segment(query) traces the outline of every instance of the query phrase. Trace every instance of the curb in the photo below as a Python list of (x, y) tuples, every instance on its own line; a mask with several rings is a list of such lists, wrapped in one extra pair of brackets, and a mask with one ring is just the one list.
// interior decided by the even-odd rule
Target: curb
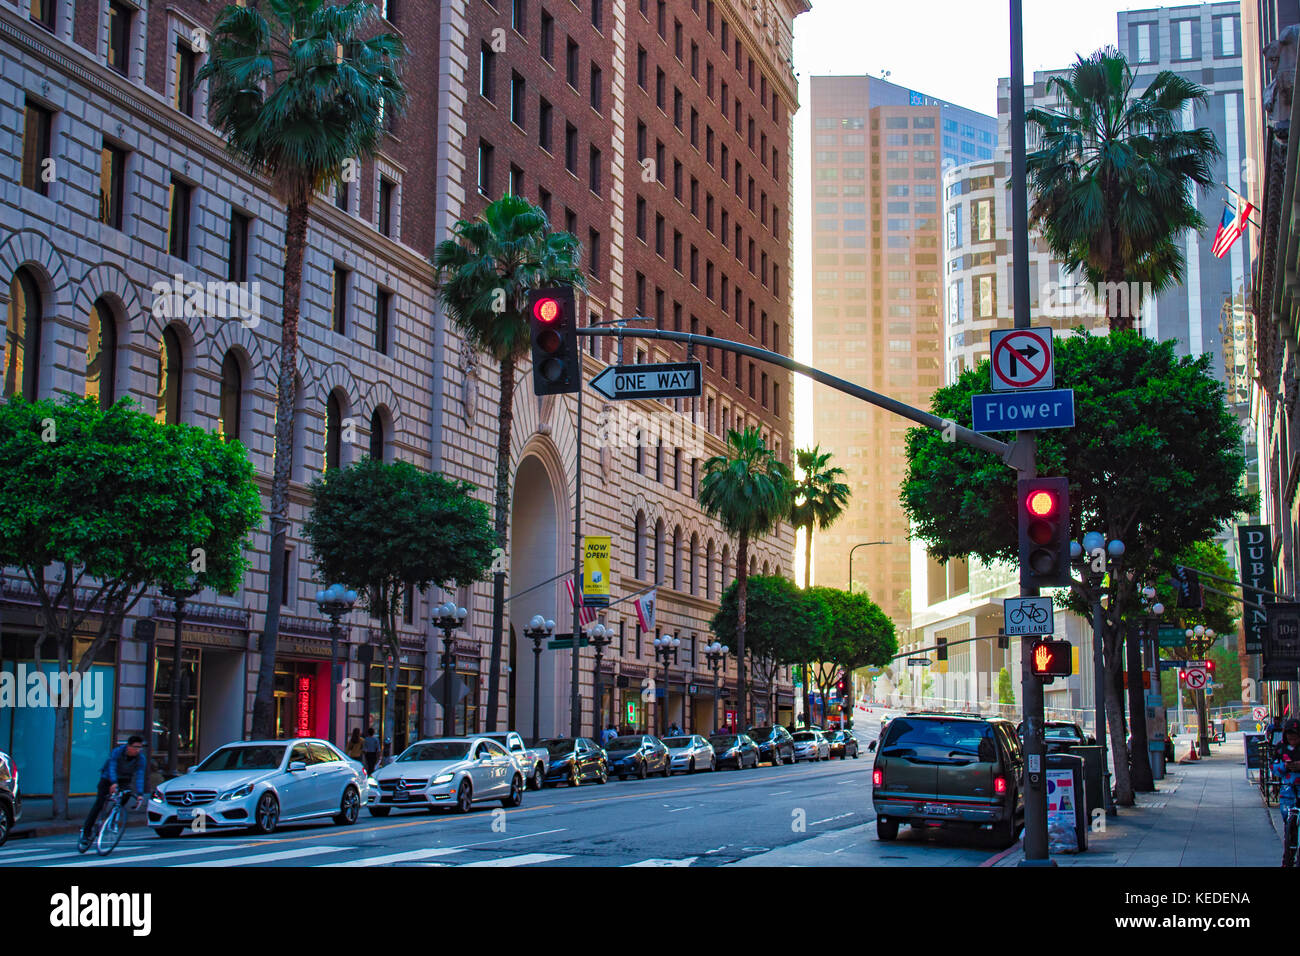
[[(21, 839), (72, 834), (80, 832), (81, 824), (71, 823), (65, 824), (28, 827), (13, 830), (8, 836), (7, 842)], [(1, 854), (4, 849), (0, 849)]]
[(990, 857), (978, 865), (978, 867), (990, 867), (995, 866), (1002, 860), (1012, 854), (1023, 850), (1023, 839), (1018, 841), (1010, 847)]

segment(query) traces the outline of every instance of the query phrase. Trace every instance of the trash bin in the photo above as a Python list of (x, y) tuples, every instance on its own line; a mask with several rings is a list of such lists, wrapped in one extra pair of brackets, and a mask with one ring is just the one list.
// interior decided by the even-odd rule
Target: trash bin
[(1047, 755), (1046, 765), (1049, 852), (1086, 852), (1090, 817), (1085, 798), (1085, 760), (1074, 753)]
[(1083, 771), (1085, 803), (1090, 820), (1094, 809), (1104, 808), (1103, 775), (1103, 757), (1102, 748), (1098, 745), (1077, 745), (1070, 748), (1070, 754), (1082, 758), (1084, 763)]

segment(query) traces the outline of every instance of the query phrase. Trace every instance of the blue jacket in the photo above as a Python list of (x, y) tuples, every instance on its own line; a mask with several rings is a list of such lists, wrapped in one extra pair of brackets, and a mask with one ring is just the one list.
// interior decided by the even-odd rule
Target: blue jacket
[(144, 795), (144, 760), (142, 751), (133, 759), (124, 757), (128, 744), (121, 744), (113, 749), (101, 770), (100, 779), (111, 784), (119, 783), (117, 772), (118, 761), (125, 759), (126, 768), (131, 768), (133, 779), (133, 791), (139, 795)]

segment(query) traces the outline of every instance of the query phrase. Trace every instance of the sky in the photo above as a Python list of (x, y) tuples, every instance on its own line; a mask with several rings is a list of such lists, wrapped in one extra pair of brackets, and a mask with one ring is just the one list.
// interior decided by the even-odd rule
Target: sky
[[(800, 85), (800, 103), (807, 105), (809, 75), (879, 75), (888, 70), (888, 81), (996, 117), (997, 81), (1010, 73), (1009, 0), (810, 0), (813, 9), (795, 19), (794, 58)], [(1118, 42), (1116, 14), (1121, 10), (1149, 9), (1159, 4), (1101, 0), (1023, 0), (1025, 74), (1070, 66), (1075, 57)], [(811, 353), (811, 230), (808, 180), (810, 137), (808, 109), (801, 109), (795, 116), (795, 358), (807, 362)], [(813, 445), (812, 382), (796, 375), (795, 400), (795, 447)], [(796, 580), (802, 580), (802, 547), (796, 549)]]

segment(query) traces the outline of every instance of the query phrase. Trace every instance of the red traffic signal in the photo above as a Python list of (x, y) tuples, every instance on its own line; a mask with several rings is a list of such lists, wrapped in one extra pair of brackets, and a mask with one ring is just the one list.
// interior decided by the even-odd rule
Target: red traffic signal
[(580, 360), (576, 334), (577, 324), (574, 292), (570, 287), (555, 287), (530, 291), (528, 300), (531, 331), (534, 391), (537, 396), (576, 392), (581, 384)]
[(1186, 681), (1186, 669), (1179, 669), (1178, 676), (1180, 681)]
[(1031, 672), (1045, 683), (1050, 682), (1058, 677), (1066, 677), (1072, 675), (1072, 647), (1069, 641), (1045, 639), (1033, 642), (1030, 653)]
[(560, 303), (552, 296), (538, 297), (533, 306), (533, 314), (539, 321), (549, 324), (555, 322), (560, 316), (561, 308)]
[(1213, 661), (1207, 659), (1205, 663), (1206, 669), (1210, 675), (1214, 675), (1215, 666)]
[(1021, 584), (1026, 588), (1057, 587), (1070, 585), (1069, 499), (1067, 478), (1035, 478), (1020, 480), (1017, 484), (1017, 512)]

